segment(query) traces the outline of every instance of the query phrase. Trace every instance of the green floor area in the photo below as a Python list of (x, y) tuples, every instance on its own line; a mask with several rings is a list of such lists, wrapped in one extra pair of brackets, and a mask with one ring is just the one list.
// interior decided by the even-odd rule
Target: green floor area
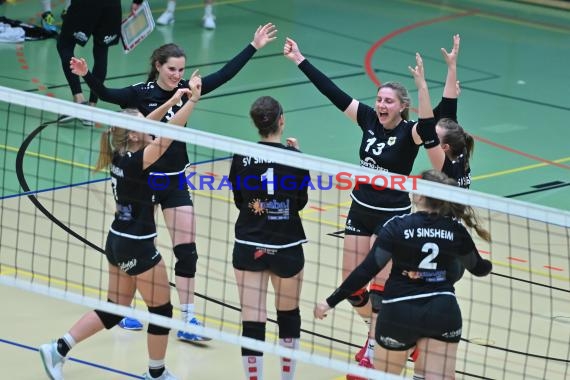
[[(283, 103), (286, 119), (286, 135), (298, 137), (303, 152), (357, 164), (360, 130), (315, 89), (295, 65), (282, 56), (284, 37), (289, 36), (296, 40), (305, 56), (351, 96), (372, 106), (376, 92), (374, 80), (403, 82), (411, 91), (413, 102), (417, 104), (416, 90), (406, 66), (413, 64), (416, 50), (423, 55), (434, 106), (441, 96), (446, 69), (439, 48), (451, 49), (451, 36), (455, 33), (462, 35), (458, 73), (462, 89), (459, 105), (459, 121), (477, 139), (473, 163), (474, 189), (570, 211), (570, 131), (567, 126), (570, 110), (570, 75), (566, 67), (570, 57), (570, 12), (505, 1), (399, 1), (288, 0), (280, 1), (244, 0), (216, 1), (217, 30), (208, 31), (201, 29), (202, 1), (179, 1), (174, 26), (159, 27), (133, 52), (125, 55), (119, 46), (110, 50), (107, 87), (122, 87), (145, 80), (152, 50), (164, 43), (176, 42), (187, 52), (188, 75), (197, 67), (203, 75), (214, 72), (248, 43), (258, 25), (271, 21), (279, 27), (278, 40), (261, 50), (232, 81), (203, 98), (189, 125), (193, 128), (252, 141), (257, 138), (248, 116), (249, 105), (260, 95), (271, 95)], [(100, 178), (88, 169), (95, 162), (100, 130), (79, 126), (62, 128), (48, 126), (27, 150), (41, 156), (26, 156), (25, 166), (32, 189), (50, 188)], [(56, 49), (56, 41), (52, 39), (15, 45), (0, 43), (0, 85), (71, 100)], [(4, 168), (2, 197), (21, 193), (15, 174), (15, 155), (24, 140), (39, 124), (56, 115), (23, 114), (0, 104), (0, 162)], [(2, 6), (6, 17), (38, 22), (39, 2), (30, 0)], [(90, 43), (84, 48), (77, 47), (76, 54), (92, 64)], [(166, 1), (152, 0), (150, 4), (156, 17), (163, 11)], [(415, 164), (414, 173), (429, 166), (423, 151)], [(206, 150), (196, 155), (196, 160), (212, 158), (212, 152)], [(63, 8), (63, 1), (54, 1), (54, 13), (58, 16)], [(99, 107), (115, 110), (116, 106), (100, 102)], [(367, 54), (374, 73), (367, 73)], [(123, 9), (127, 11), (129, 2), (123, 1)]]

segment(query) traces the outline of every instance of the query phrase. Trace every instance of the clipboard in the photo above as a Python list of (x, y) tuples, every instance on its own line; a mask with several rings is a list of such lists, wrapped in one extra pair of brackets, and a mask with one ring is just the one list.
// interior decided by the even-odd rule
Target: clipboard
[(147, 1), (143, 1), (134, 13), (131, 13), (121, 24), (121, 36), (124, 52), (128, 53), (132, 50), (139, 44), (154, 30), (155, 24), (149, 5)]

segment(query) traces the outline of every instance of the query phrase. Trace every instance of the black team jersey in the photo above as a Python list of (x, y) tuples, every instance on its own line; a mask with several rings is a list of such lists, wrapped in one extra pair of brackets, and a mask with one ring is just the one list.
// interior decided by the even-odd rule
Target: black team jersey
[(136, 152), (127, 152), (123, 156), (115, 152), (110, 169), (112, 189), (116, 205), (115, 217), (111, 227), (111, 232), (117, 235), (133, 239), (148, 239), (157, 236), (154, 215), (154, 201), (153, 192), (147, 181), (148, 175), (150, 168), (143, 170), (143, 149)]
[[(308, 200), (308, 188), (310, 184), (310, 175), (309, 171), (283, 165), (258, 158), (238, 155), (234, 155), (229, 176), (231, 182), (235, 205), (240, 211), (235, 226), (235, 239), (237, 243), (275, 249), (291, 247), (307, 242), (299, 213), (305, 206)], [(279, 143), (259, 142), (262, 144), (279, 148), (297, 151), (295, 148), (287, 147)]]
[[(357, 114), (357, 121), (363, 133), (359, 153), (361, 166), (380, 171), (385, 171), (405, 175), (410, 175), (414, 161), (418, 153), (419, 147), (413, 140), (412, 133), (412, 128), (415, 122), (403, 120), (392, 130), (386, 130), (380, 122), (374, 108), (359, 102)], [(366, 207), (381, 210), (392, 211), (409, 210), (411, 206), (408, 193), (388, 188), (381, 190), (376, 190), (369, 184), (358, 184), (358, 188), (354, 188), (351, 194), (353, 200)]]
[[(179, 88), (188, 88), (188, 80), (180, 80), (178, 88), (171, 91), (164, 90), (154, 81), (146, 83), (140, 83), (121, 89), (113, 89), (105, 87), (101, 81), (89, 72), (84, 78), (91, 89), (104, 101), (119, 105), (123, 108), (136, 108), (145, 116), (149, 114), (172, 97)], [(257, 50), (249, 43), (245, 48), (218, 71), (202, 78), (202, 96), (214, 90), (234, 77), (245, 65)], [(189, 162), (185, 142), (173, 141), (167, 150), (153, 166), (156, 172), (176, 174), (184, 171)], [(167, 122), (189, 100), (185, 94), (180, 102), (169, 110), (162, 121)]]
[(453, 218), (425, 212), (415, 213), (393, 217), (384, 224), (373, 247), (365, 259), (327, 300), (328, 304), (333, 307), (354, 292), (364, 286), (392, 259), (392, 269), (385, 286), (383, 303), (390, 303), (440, 295), (454, 295), (455, 272), (451, 275), (447, 272), (455, 270), (457, 258), (473, 275), (482, 276), (489, 274), (492, 267), (490, 261), (482, 259), (470, 235), (464, 226)]
[[(471, 181), (471, 171), (470, 167), (466, 165), (464, 156), (462, 154), (454, 160), (450, 160), (446, 155), (441, 171), (451, 178), (457, 180), (459, 187), (465, 188), (469, 188)], [(449, 118), (456, 122), (457, 122), (457, 98), (448, 98), (442, 97), (442, 99), (438, 106), (434, 110), (434, 116), (437, 121), (443, 118)]]

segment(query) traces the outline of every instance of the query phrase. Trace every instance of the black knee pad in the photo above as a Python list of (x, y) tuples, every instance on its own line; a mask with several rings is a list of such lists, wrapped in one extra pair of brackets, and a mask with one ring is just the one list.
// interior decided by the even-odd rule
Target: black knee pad
[(354, 307), (361, 307), (367, 304), (370, 294), (367, 289), (364, 288), (347, 297), (347, 301)]
[[(148, 311), (151, 313), (170, 318), (172, 318), (173, 312), (173, 305), (169, 302), (163, 305), (155, 307), (148, 307)], [(168, 335), (171, 328), (167, 328), (157, 325), (149, 324), (147, 330), (148, 333), (154, 335)]]
[[(106, 329), (110, 329), (118, 324), (123, 318), (123, 316), (109, 313), (101, 310), (94, 310)], [(107, 298), (107, 302), (111, 303), (115, 303), (114, 302)]]
[[(262, 341), (265, 341), (266, 322), (242, 321), (242, 336)], [(262, 356), (263, 354), (262, 352), (256, 351), (243, 347), (241, 348), (242, 356)]]
[(175, 265), (175, 275), (177, 276), (189, 278), (194, 278), (196, 270), (196, 266), (198, 258), (196, 247), (196, 243), (187, 243), (185, 244), (180, 244), (174, 247), (173, 250), (177, 261)]
[(372, 312), (376, 314), (378, 314), (382, 305), (382, 303), (384, 296), (383, 297), (384, 292), (383, 291), (375, 290), (374, 289), (370, 291), (370, 299), (372, 307)]
[(277, 322), (279, 329), (279, 338), (300, 338), (301, 324), (300, 310), (297, 308), (292, 310), (286, 311), (277, 310)]

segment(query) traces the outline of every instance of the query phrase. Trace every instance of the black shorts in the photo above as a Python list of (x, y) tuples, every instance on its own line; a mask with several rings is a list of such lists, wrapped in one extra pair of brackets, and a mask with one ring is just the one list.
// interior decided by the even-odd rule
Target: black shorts
[(109, 231), (106, 242), (105, 253), (110, 264), (118, 267), (132, 277), (145, 272), (152, 268), (160, 262), (161, 256), (154, 244), (154, 238), (140, 240), (123, 237)]
[(120, 40), (120, 33), (122, 18), (121, 0), (72, 0), (67, 12), (61, 29), (60, 38), (70, 41), (74, 41), (79, 45), (84, 46), (92, 35), (96, 44), (111, 46), (117, 44)]
[(193, 204), (187, 183), (178, 182), (178, 176), (169, 176), (164, 178), (169, 181), (167, 186), (163, 189), (158, 186), (155, 187), (155, 202), (161, 205), (162, 209), (174, 208), (184, 206), (193, 206)]
[(394, 216), (406, 214), (408, 212), (402, 211), (384, 211), (371, 209), (361, 205), (355, 201), (352, 202), (347, 218), (345, 226), (345, 235), (370, 236), (377, 233), (377, 229), (381, 226), (388, 220)]
[(300, 272), (304, 267), (304, 255), (303, 248), (301, 244), (292, 247), (280, 249), (273, 249), (257, 247), (239, 243), (234, 243), (233, 258), (232, 262), (234, 268), (240, 270), (257, 272), (267, 270), (282, 278), (289, 278), (294, 276)]
[(460, 341), (462, 330), (462, 320), (460, 308), (455, 297), (450, 295), (438, 295), (435, 296), (391, 303), (383, 303), (378, 316), (376, 327), (375, 338), (379, 345), (388, 350), (401, 351), (409, 349), (414, 346), (420, 338), (429, 338), (445, 342), (456, 343)]

